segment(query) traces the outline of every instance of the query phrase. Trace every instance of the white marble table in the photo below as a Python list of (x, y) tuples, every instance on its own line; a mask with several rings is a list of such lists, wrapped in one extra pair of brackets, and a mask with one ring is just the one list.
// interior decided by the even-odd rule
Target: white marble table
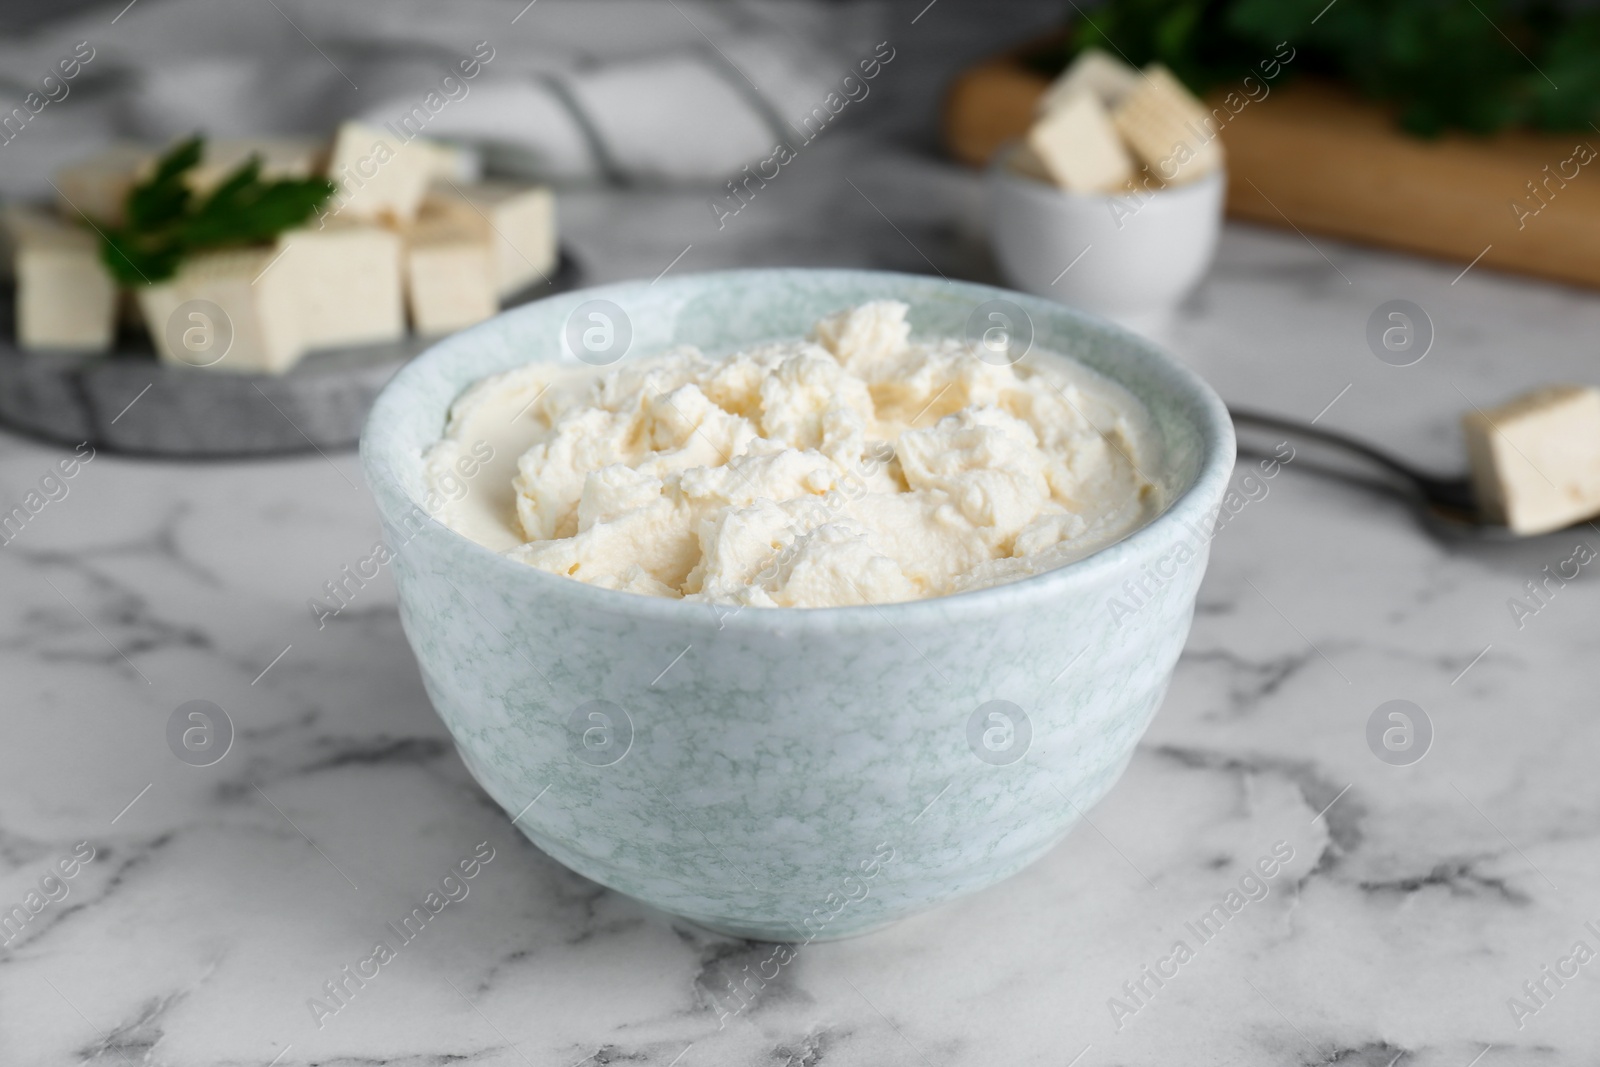
[[(20, 906), (60, 861), (73, 870), (0, 954), (0, 1064), (422, 1064), (867, 1065), (1359, 1064), (1456, 1067), (1593, 1063), (1600, 1052), (1600, 961), (1556, 984), (1576, 941), (1600, 950), (1600, 719), (1593, 694), (1600, 588), (1585, 572), (1517, 628), (1507, 601), (1595, 531), (1506, 547), (1451, 547), (1429, 539), (1401, 506), (1287, 468), (1218, 535), (1189, 645), (1166, 703), (1124, 779), (1085, 826), (1036, 866), (1000, 887), (856, 941), (809, 945), (749, 1009), (719, 1025), (715, 996), (766, 948), (707, 936), (570, 874), (526, 844), (468, 776), (425, 700), (385, 575), (320, 631), (306, 602), (379, 536), (353, 454), (245, 464), (165, 464), (96, 456), (0, 552), (0, 659), (6, 731), (0, 745), (0, 907)], [(1599, 378), (1600, 298), (1545, 284), (1404, 258), (1283, 233), (1232, 227), (1213, 274), (1182, 313), (1171, 344), (1231, 400), (1305, 418), (1356, 431), (1439, 468), (1459, 463), (1458, 412), (1548, 380)], [(571, 195), (562, 206), (570, 238), (599, 280), (716, 266), (765, 263), (872, 265), (986, 277), (977, 187), (967, 173), (864, 151), (841, 132), (719, 233), (695, 194)], [(494, 854), (453, 902), (333, 1014), (307, 1006), (483, 841)], [(1368, 314), (1394, 297), (1419, 302), (1438, 326), (1433, 352), (1409, 369), (1379, 363), (1363, 341)], [(176, 760), (165, 737), (174, 708), (194, 699), (220, 704), (237, 728), (227, 756), (203, 769)], [(1367, 719), (1391, 698), (1421, 705), (1436, 735), (1420, 763), (1392, 767), (1368, 749)], [(1203, 943), (1190, 929), (1275, 844), (1294, 855), (1267, 890)], [(0, 505), (18, 503), (64, 452), (0, 437)], [(1181, 938), (1194, 958), (1162, 965)]]

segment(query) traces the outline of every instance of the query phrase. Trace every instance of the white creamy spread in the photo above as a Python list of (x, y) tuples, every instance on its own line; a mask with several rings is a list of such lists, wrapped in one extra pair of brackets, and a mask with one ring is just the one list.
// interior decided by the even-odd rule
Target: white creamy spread
[(483, 379), (456, 399), (444, 437), (427, 454), (429, 488), (450, 479), (462, 454), (486, 441), (493, 451), (464, 494), (454, 492), (439, 517), (449, 528), (521, 562), (601, 587), (655, 596), (763, 607), (821, 607), (916, 600), (1013, 581), (1076, 560), (1132, 532), (1159, 509), (1158, 490), (1145, 476), (1160, 459), (1145, 410), (1128, 391), (1064, 357), (1036, 353), (1014, 367), (984, 362), (961, 339), (911, 341), (902, 303), (880, 300), (818, 321), (811, 339), (760, 345), (717, 360), (685, 347), (602, 371), (535, 363)]

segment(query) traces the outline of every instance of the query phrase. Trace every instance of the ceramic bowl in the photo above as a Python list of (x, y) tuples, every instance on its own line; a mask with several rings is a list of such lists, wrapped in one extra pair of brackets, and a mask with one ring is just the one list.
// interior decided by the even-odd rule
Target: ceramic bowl
[(1013, 169), (1009, 153), (1001, 153), (987, 173), (988, 219), (992, 247), (1007, 282), (1020, 289), (1107, 317), (1141, 332), (1160, 333), (1174, 309), (1203, 276), (1213, 259), (1223, 214), (1227, 178), (1221, 170), (1187, 184), (1134, 197), (1072, 193)]
[[(1197, 377), (1138, 337), (1053, 303), (993, 288), (918, 276), (835, 270), (754, 270), (674, 277), (563, 294), (512, 311), (446, 339), (399, 372), (377, 400), (362, 438), (362, 459), (391, 549), (402, 622), (428, 693), (473, 775), (538, 847), (585, 877), (715, 930), (754, 939), (800, 941), (856, 934), (997, 882), (1042, 856), (1114, 785), (1161, 700), (1189, 628), (1213, 522), (1234, 460), (1233, 430), (1220, 400)], [(685, 342), (719, 354), (753, 342), (802, 336), (823, 314), (880, 297), (908, 302), (914, 336), (960, 336), (1002, 307), (1036, 349), (1067, 352), (1119, 381), (1149, 405), (1162, 457), (1152, 470), (1168, 503), (1162, 515), (1121, 542), (1072, 565), (997, 588), (911, 603), (819, 609), (729, 609), (604, 590), (511, 561), (443, 527), (425, 514), (423, 453), (443, 430), (449, 404), (472, 381), (531, 360), (573, 361), (570, 324), (606, 307), (630, 359)]]

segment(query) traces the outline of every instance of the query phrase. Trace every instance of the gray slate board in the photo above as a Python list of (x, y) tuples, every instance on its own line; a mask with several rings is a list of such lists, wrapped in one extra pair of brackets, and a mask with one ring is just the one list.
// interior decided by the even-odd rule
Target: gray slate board
[[(86, 441), (98, 449), (125, 454), (199, 458), (262, 456), (353, 447), (375, 395), (403, 364), (440, 339), (409, 336), (393, 342), (312, 353), (283, 375), (226, 373), (160, 363), (142, 332), (119, 335), (113, 353), (45, 353), (25, 351), (15, 345), (14, 288), (0, 286), (0, 426), (68, 446)], [(514, 306), (576, 287), (582, 270), (564, 248), (554, 275), (508, 298), (503, 306)]]

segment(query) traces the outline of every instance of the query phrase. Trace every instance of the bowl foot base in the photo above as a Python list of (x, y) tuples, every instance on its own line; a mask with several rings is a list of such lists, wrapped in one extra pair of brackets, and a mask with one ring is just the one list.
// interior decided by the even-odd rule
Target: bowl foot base
[(802, 944), (814, 942), (842, 941), (878, 932), (895, 924), (899, 920), (893, 919), (835, 930), (826, 929), (816, 934), (808, 934), (800, 927), (787, 928), (765, 924), (745, 924), (734, 921), (710, 920), (676, 914), (677, 919), (715, 935), (743, 940), (772, 943)]

